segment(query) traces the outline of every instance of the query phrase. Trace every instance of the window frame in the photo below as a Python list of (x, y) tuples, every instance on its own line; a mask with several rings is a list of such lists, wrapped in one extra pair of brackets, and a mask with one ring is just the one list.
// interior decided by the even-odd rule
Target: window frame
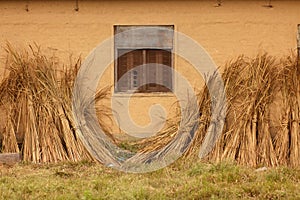
[[(128, 49), (128, 52), (136, 50), (142, 50), (143, 52), (149, 50), (162, 50), (170, 52), (170, 69), (171, 67), (170, 74), (171, 72), (170, 77), (171, 78), (169, 91), (139, 91), (135, 91), (136, 94), (171, 94), (174, 92), (175, 88), (175, 79), (173, 71), (174, 69), (175, 58), (174, 53), (174, 34), (173, 32), (172, 39), (172, 46), (170, 47), (164, 48), (158, 47), (148, 48), (144, 48), (128, 47), (124, 46), (120, 47), (116, 46), (115, 41), (114, 42), (114, 55), (113, 53), (114, 61), (114, 65), (113, 70), (114, 68), (113, 78), (114, 82), (113, 93), (116, 94), (130, 94), (135, 89), (131, 90), (130, 87), (125, 91), (119, 91), (118, 88), (117, 84), (118, 80), (118, 73), (119, 67), (118, 65), (119, 51), (125, 50), (126, 52)], [(118, 27), (142, 27), (171, 27), (171, 30), (174, 31), (174, 25), (114, 25), (114, 34), (117, 34), (117, 31), (116, 31)], [(147, 57), (148, 56), (143, 54), (143, 64), (146, 64)]]

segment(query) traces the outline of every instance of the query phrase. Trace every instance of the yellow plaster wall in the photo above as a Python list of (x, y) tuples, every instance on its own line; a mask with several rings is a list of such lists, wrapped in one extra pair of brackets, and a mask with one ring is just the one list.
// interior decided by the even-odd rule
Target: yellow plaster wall
[[(28, 1), (29, 12), (25, 11), (26, 1), (0, 1), (0, 46), (5, 46), (6, 40), (17, 46), (25, 46), (33, 42), (40, 44), (44, 49), (59, 56), (63, 62), (67, 62), (70, 54), (85, 57), (95, 47), (104, 40), (113, 35), (113, 25), (154, 25), (175, 24), (175, 30), (181, 32), (194, 39), (206, 49), (217, 65), (224, 65), (226, 61), (242, 54), (251, 56), (264, 51), (276, 56), (288, 54), (296, 49), (297, 24), (300, 23), (300, 1), (272, 1), (273, 8), (264, 7), (268, 1), (223, 1), (222, 6), (216, 7), (216, 1), (211, 0), (185, 1), (141, 0), (123, 1), (79, 1), (79, 12), (74, 11), (76, 1)], [(146, 116), (148, 112), (148, 107), (154, 103), (161, 103), (167, 110), (175, 101), (175, 97), (151, 95), (142, 98), (138, 95), (132, 99), (131, 109), (133, 118), (140, 124), (146, 124), (150, 121)], [(184, 76), (188, 78), (193, 86), (196, 86), (201, 79), (187, 62), (178, 57), (175, 61), (175, 68)], [(113, 66), (106, 70), (105, 75), (99, 83), (100, 87), (113, 84)], [(1, 48), (0, 55), (6, 55)], [(104, 104), (110, 105), (109, 101)]]

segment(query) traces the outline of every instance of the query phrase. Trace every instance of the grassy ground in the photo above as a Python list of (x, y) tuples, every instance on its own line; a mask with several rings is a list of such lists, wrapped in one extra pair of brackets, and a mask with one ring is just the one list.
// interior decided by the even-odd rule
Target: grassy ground
[(106, 168), (94, 163), (80, 162), (82, 163), (69, 163), (45, 165), (22, 164), (18, 164), (14, 166), (0, 166), (1, 173), (0, 184), (0, 195), (1, 199), (242, 199), (300, 199), (300, 169), (294, 169), (281, 167), (258, 172), (253, 169), (226, 163), (217, 164), (201, 163), (186, 164), (182, 160), (171, 166), (155, 172), (144, 174), (129, 174)]

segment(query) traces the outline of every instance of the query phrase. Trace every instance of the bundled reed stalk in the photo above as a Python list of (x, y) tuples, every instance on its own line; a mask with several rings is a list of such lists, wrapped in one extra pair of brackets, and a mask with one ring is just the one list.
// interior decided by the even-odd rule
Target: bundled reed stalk
[[(227, 64), (222, 75), (226, 92), (227, 108), (225, 123), (222, 134), (215, 145), (211, 142), (220, 128), (210, 121), (218, 120), (217, 116), (212, 116), (211, 104), (217, 103), (210, 96), (208, 88), (204, 87), (196, 100), (191, 100), (182, 114), (168, 122), (169, 127), (156, 136), (137, 142), (141, 150), (135, 155), (114, 146), (115, 141), (109, 127), (105, 126), (105, 121), (110, 118), (110, 111), (103, 106), (97, 108), (98, 119), (95, 119), (90, 107), (97, 101), (105, 98), (110, 88), (100, 90), (95, 99), (85, 98), (85, 91), (78, 90), (78, 98), (84, 98), (84, 103), (75, 101), (75, 107), (80, 115), (76, 116), (85, 120), (86, 124), (78, 129), (72, 114), (72, 90), (75, 78), (80, 65), (80, 60), (66, 70), (56, 70), (60, 67), (54, 58), (48, 58), (40, 53), (40, 49), (31, 47), (31, 53), (26, 51), (18, 53), (8, 45), (6, 49), (8, 54), (6, 63), (9, 73), (0, 84), (0, 108), (6, 112), (6, 125), (2, 132), (1, 152), (22, 152), (24, 161), (36, 162), (55, 162), (67, 160), (74, 161), (96, 159), (103, 163), (108, 161), (115, 166), (122, 164), (124, 169), (131, 167), (132, 163), (148, 164), (154, 160), (163, 162), (167, 162), (166, 157), (171, 160), (183, 153), (186, 159), (197, 155), (202, 144), (200, 155), (204, 155), (213, 148), (211, 152), (204, 159), (212, 161), (233, 160), (241, 164), (253, 166), (275, 166), (279, 165), (300, 166), (300, 129), (299, 125), (300, 111), (300, 73), (294, 57), (288, 57), (279, 62), (267, 54), (259, 55), (252, 59), (241, 56)], [(206, 82), (214, 85), (214, 76)], [(99, 130), (96, 120), (100, 122), (103, 130)], [(177, 129), (181, 121), (181, 130)], [(210, 135), (206, 137), (208, 131)]]
[(281, 74), (282, 88), (286, 111), (285, 116), (285, 121), (283, 121), (283, 124), (285, 132), (288, 132), (288, 137), (282, 138), (279, 140), (285, 140), (289, 141), (283, 144), (289, 148), (283, 150), (289, 159), (290, 166), (300, 166), (300, 129), (299, 125), (300, 121), (300, 79), (299, 67), (295, 63), (295, 57), (288, 57), (283, 64), (284, 67)]
[[(236, 59), (225, 66), (223, 77), (226, 92), (227, 104), (227, 108), (226, 119), (222, 134), (211, 153), (203, 159), (212, 161), (231, 160), (241, 164), (255, 167), (263, 165), (268, 166), (286, 165), (293, 166), (299, 166), (300, 149), (299, 110), (299, 103), (300, 99), (299, 94), (299, 72), (297, 69), (296, 59), (290, 57), (278, 62), (272, 57), (266, 54), (259, 55), (252, 59), (241, 56)], [(211, 98), (208, 90), (205, 86), (199, 96), (200, 123), (192, 144), (186, 153), (184, 157), (192, 157), (196, 155), (204, 141), (205, 136), (210, 129), (211, 111)], [(171, 127), (155, 138), (150, 138), (153, 148), (149, 147), (146, 150), (150, 152), (169, 142), (171, 138), (176, 137), (177, 131)]]
[[(19, 148), (18, 147), (16, 138), (14, 128), (13, 121), (9, 120), (7, 120), (7, 124), (6, 122), (4, 133), (7, 133), (3, 135), (2, 148), (2, 152), (5, 153), (12, 153), (16, 152), (17, 153), (19, 152)], [(12, 109), (10, 106), (9, 112), (10, 111), (9, 113), (11, 113)], [(11, 119), (11, 117), (8, 118)]]
[[(42, 54), (39, 48), (30, 46), (31, 51), (17, 52), (8, 44), (6, 50), (8, 55), (6, 63), (6, 67), (9, 72), (8, 76), (4, 77), (0, 85), (1, 108), (5, 109), (8, 108), (7, 113), (10, 113), (7, 119), (7, 124), (5, 129), (2, 133), (3, 136), (1, 152), (17, 152), (21, 150), (25, 161), (36, 163), (43, 162), (55, 162), (68, 160), (70, 161), (89, 160), (93, 159), (83, 145), (76, 132), (77, 130), (74, 122), (71, 108), (71, 104), (73, 83), (80, 65), (80, 60), (68, 69), (61, 70), (63, 67), (59, 65), (55, 57), (49, 58)], [(100, 98), (106, 96), (102, 94)], [(17, 138), (22, 139), (17, 142)]]
[[(289, 139), (293, 134), (291, 129), (284, 128), (282, 132), (272, 129), (270, 122), (273, 121), (272, 116), (276, 116), (280, 114), (274, 107), (274, 102), (278, 101), (278, 96), (283, 96), (284, 104), (292, 105), (289, 100), (292, 95), (286, 92), (283, 95), (283, 90), (277, 88), (282, 86), (293, 85), (289, 90), (299, 90), (299, 86), (295, 84), (283, 84), (280, 77), (287, 76), (292, 80), (299, 83), (299, 76), (287, 75), (285, 71), (288, 67), (274, 61), (275, 59), (265, 54), (266, 55), (259, 55), (253, 59), (248, 59), (242, 56), (235, 61), (228, 64), (225, 69), (223, 76), (225, 84), (228, 106), (226, 122), (222, 135), (213, 152), (209, 155), (207, 159), (216, 161), (223, 160), (234, 160), (238, 163), (253, 166), (263, 165), (270, 166), (276, 166), (280, 164), (300, 166), (289, 161), (292, 157), (297, 158), (292, 154), (288, 155), (287, 152), (293, 149), (293, 142), (296, 149), (299, 149), (299, 144)], [(295, 124), (294, 138), (298, 143), (299, 129)], [(293, 60), (290, 66), (290, 70), (294, 72), (297, 66)], [(287, 116), (292, 114), (289, 108), (283, 112)], [(286, 124), (286, 117), (281, 122)], [(299, 114), (299, 110), (295, 112)], [(298, 151), (294, 151), (296, 155)]]

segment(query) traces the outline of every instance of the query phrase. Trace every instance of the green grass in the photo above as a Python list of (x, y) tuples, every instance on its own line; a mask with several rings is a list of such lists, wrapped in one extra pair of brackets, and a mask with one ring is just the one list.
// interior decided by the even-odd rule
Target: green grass
[(213, 164), (196, 162), (191, 164), (178, 161), (178, 162), (166, 168), (154, 172), (143, 174), (133, 174), (121, 172), (93, 163), (86, 162), (53, 164), (46, 165), (20, 164), (11, 167), (5, 166), (0, 166), (1, 173), (0, 182), (0, 195), (1, 199), (103, 199), (300, 199), (300, 169), (293, 169), (284, 167), (271, 169), (261, 172), (255, 172), (255, 169), (239, 166), (229, 163)]

